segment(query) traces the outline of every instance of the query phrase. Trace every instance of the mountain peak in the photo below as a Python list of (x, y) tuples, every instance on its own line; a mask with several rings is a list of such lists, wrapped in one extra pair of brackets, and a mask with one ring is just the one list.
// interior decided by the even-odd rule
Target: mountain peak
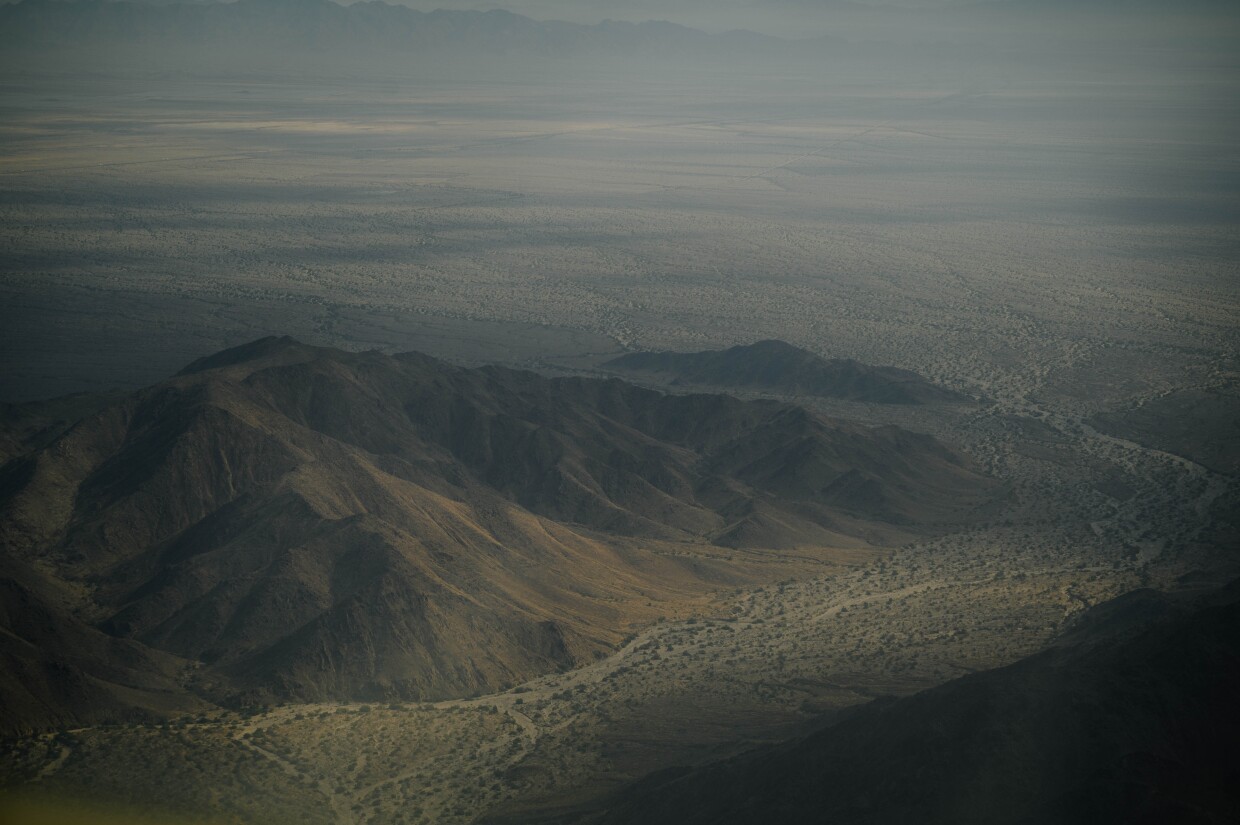
[(808, 355), (813, 355), (809, 351), (778, 339), (762, 339), (751, 344), (734, 346), (728, 351), (735, 352), (789, 353), (802, 353)]
[(181, 370), (177, 375), (185, 376), (268, 357), (281, 352), (304, 346), (297, 340), (289, 336), (267, 336), (223, 350), (214, 354), (197, 359)]
[(340, 4), (330, 0), (236, 0), (238, 5), (257, 7), (278, 8), (294, 10), (303, 10), (309, 8), (317, 8), (332, 7), (343, 8)]
[(914, 404), (963, 401), (965, 397), (930, 382), (913, 372), (892, 367), (872, 367), (850, 359), (825, 359), (809, 351), (778, 339), (764, 339), (751, 344), (735, 346), (725, 350), (684, 353), (669, 352), (633, 353), (609, 361), (602, 366), (626, 373), (642, 373), (661, 377), (673, 385), (698, 385), (762, 390), (785, 395), (817, 396), (875, 403)]

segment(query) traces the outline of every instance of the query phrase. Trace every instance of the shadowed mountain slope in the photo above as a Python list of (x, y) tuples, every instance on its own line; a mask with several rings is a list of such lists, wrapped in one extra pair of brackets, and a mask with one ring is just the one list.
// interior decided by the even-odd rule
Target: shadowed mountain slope
[(779, 340), (765, 340), (724, 350), (692, 353), (662, 352), (631, 353), (604, 363), (604, 368), (619, 372), (658, 378), (676, 386), (714, 386), (773, 392), (786, 395), (814, 396), (875, 403), (914, 404), (968, 401), (967, 397), (931, 383), (913, 372), (891, 367), (872, 367), (850, 359), (824, 359), (810, 352)]
[(265, 339), (197, 361), (167, 382), (104, 404), (73, 421), (36, 426), (29, 415), (9, 410), (8, 461), (0, 471), (0, 536), (9, 558), (77, 596), (69, 626), (195, 663), (194, 689), (207, 696), (251, 700), (454, 696), (492, 689), (587, 660), (618, 643), (628, 625), (658, 616), (663, 603), (700, 597), (714, 587), (747, 581), (745, 561), (720, 548), (852, 547), (893, 542), (969, 520), (996, 498), (996, 485), (931, 437), (822, 419), (794, 406), (716, 396), (670, 396), (612, 380), (550, 379), (502, 368), (460, 369), (418, 354), (349, 353), (306, 346), (289, 339)]
[(148, 719), (161, 713), (192, 710), (205, 704), (182, 689), (182, 676), (194, 663), (151, 649), (135, 641), (111, 637), (73, 615), (77, 600), (72, 588), (57, 583), (12, 560), (0, 559), (0, 730), (10, 733), (28, 733), (46, 726), (71, 727), (105, 719), (135, 721)]
[(1191, 611), (1149, 591), (1131, 594), (1103, 607), (1059, 646), (1003, 669), (971, 675), (906, 699), (874, 702), (829, 728), (789, 745), (760, 750), (717, 765), (658, 773), (616, 795), (603, 810), (501, 820), (530, 823), (766, 823), (770, 822), (895, 823), (1180, 823), (1232, 822), (1240, 812), (1240, 777), (1232, 751), (1240, 729), (1240, 711), (1233, 699), (1240, 688), (1240, 589), (1233, 586), (1208, 605)]

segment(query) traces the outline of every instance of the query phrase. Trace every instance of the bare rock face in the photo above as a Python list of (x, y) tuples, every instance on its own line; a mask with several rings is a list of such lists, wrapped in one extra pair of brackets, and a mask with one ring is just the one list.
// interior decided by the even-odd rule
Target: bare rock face
[[(8, 679), (6, 695), (33, 690), (28, 684), (63, 666), (83, 674), (81, 689), (33, 716), (47, 720), (107, 718), (112, 704), (96, 701), (99, 691), (146, 709), (193, 696), (244, 701), (449, 697), (485, 691), (578, 663), (616, 645), (628, 625), (657, 615), (649, 603), (686, 597), (744, 577), (721, 553), (695, 558), (693, 548), (846, 546), (897, 541), (974, 519), (1001, 492), (962, 458), (925, 435), (827, 420), (790, 405), (703, 395), (670, 396), (613, 380), (556, 379), (499, 368), (460, 369), (415, 353), (393, 356), (313, 348), (288, 339), (265, 339), (197, 361), (173, 379), (125, 397), (5, 410), (7, 461), (0, 470), (0, 539), (23, 596), (9, 602), (10, 658), (35, 676)], [(38, 610), (66, 643), (39, 646), (29, 620)]]

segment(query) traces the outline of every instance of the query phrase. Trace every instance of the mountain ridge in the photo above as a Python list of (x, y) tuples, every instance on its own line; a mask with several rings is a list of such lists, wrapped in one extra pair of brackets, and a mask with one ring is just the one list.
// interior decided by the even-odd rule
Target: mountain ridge
[(557, 379), (496, 367), (462, 369), (420, 354), (348, 353), (269, 337), (198, 360), (167, 381), (108, 402), (70, 423), (19, 427), (13, 456), (0, 471), (0, 538), (13, 562), (38, 571), (53, 588), (87, 594), (74, 601), (75, 622), (193, 666), (193, 692), (212, 701), (255, 702), (349, 698), (443, 698), (491, 690), (580, 663), (615, 647), (629, 626), (755, 576), (745, 551), (771, 547), (807, 565), (840, 549), (884, 546), (970, 522), (1002, 496), (1001, 487), (930, 436), (828, 420), (787, 404), (704, 395), (667, 395), (612, 379)]
[(621, 373), (661, 378), (673, 386), (704, 386), (759, 390), (793, 396), (814, 396), (885, 404), (959, 403), (971, 400), (966, 396), (931, 383), (914, 372), (891, 367), (873, 367), (852, 359), (825, 359), (806, 350), (776, 339), (769, 339), (725, 349), (688, 353), (663, 351), (630, 353), (605, 362), (602, 368)]
[(563, 57), (581, 53), (648, 54), (723, 53), (740, 44), (774, 56), (790, 48), (803, 49), (795, 42), (744, 30), (713, 34), (670, 22), (653, 20), (634, 23), (607, 20), (593, 25), (552, 20), (541, 21), (502, 9), (420, 11), (404, 5), (368, 0), (346, 6), (329, 0), (239, 0), (233, 3), (137, 3), (126, 0), (25, 0), (0, 7), (0, 41), (21, 48), (115, 44), (176, 46), (192, 49), (213, 45), (230, 49), (249, 44), (281, 49), (359, 48), (412, 55), (445, 55), (461, 49), (481, 49), (492, 55), (505, 53)]

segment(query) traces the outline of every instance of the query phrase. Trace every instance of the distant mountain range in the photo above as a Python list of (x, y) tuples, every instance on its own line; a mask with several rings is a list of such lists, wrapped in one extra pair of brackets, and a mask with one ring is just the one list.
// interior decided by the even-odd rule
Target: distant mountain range
[(615, 825), (638, 822), (656, 825), (764, 825), (768, 823), (828, 822), (843, 825), (1036, 825), (1124, 825), (1232, 822), (1240, 815), (1240, 774), (1233, 750), (1240, 733), (1240, 587), (1234, 585), (1194, 606), (1152, 591), (1136, 591), (1095, 608), (1062, 644), (1009, 667), (970, 675), (908, 698), (874, 701), (821, 731), (795, 741), (696, 769), (670, 769), (627, 787), (595, 807), (487, 819), (493, 825)]
[(851, 546), (893, 542), (974, 519), (1003, 491), (960, 456), (926, 435), (828, 420), (791, 405), (710, 395), (667, 395), (616, 380), (556, 379), (500, 368), (462, 369), (419, 354), (348, 353), (270, 337), (198, 361), (167, 382), (130, 394), (7, 407), (0, 418), (0, 586), (5, 594), (0, 619), (0, 728), (65, 724), (188, 708), (197, 702), (447, 697), (487, 691), (586, 660), (620, 642), (628, 624), (655, 618), (651, 600), (670, 601), (745, 581), (746, 569), (730, 549)]
[(654, 54), (685, 55), (734, 52), (778, 54), (790, 48), (789, 42), (741, 30), (717, 35), (666, 22), (631, 23), (608, 21), (593, 25), (537, 20), (505, 11), (418, 11), (405, 6), (373, 1), (344, 6), (329, 0), (240, 0), (230, 3), (174, 3), (158, 5), (101, 0), (24, 0), (13, 5), (0, 5), (0, 43), (26, 50), (49, 47), (98, 46), (126, 44), (161, 49), (214, 46), (232, 49), (258, 47), (330, 53), (360, 49), (418, 56), (466, 51), (489, 55), (518, 54), (561, 57), (584, 53), (627, 55)]
[(664, 352), (631, 353), (604, 363), (603, 368), (620, 372), (657, 378), (677, 386), (706, 386), (748, 389), (795, 396), (814, 396), (866, 402), (899, 404), (952, 403), (968, 401), (968, 397), (931, 383), (913, 372), (891, 367), (872, 367), (851, 359), (824, 359), (808, 351), (778, 340), (766, 340), (725, 350), (690, 353)]
[[(724, 19), (761, 28), (765, 20), (788, 37), (776, 37), (741, 28), (715, 34), (667, 21), (585, 23), (535, 19), (505, 10), (442, 9), (428, 12), (375, 0), (345, 6), (329, 0), (238, 0), (234, 2), (147, 2), (124, 0), (23, 0), (0, 6), (0, 52), (11, 69), (98, 70), (111, 68), (200, 71), (323, 71), (346, 68), (351, 72), (413, 66), (422, 71), (453, 61), (455, 69), (497, 59), (579, 57), (644, 66), (643, 60), (698, 61), (752, 71), (792, 65), (821, 67), (824, 61), (899, 63), (908, 60), (991, 60), (995, 49), (1025, 51), (1035, 60), (1048, 43), (1084, 42), (1086, 56), (1102, 40), (1144, 41), (1166, 37), (1179, 44), (1209, 41), (1226, 45), (1237, 29), (1229, 0), (1198, 0), (1181, 4), (1147, 0), (1100, 0), (1086, 4), (1062, 0), (1017, 0), (913, 9), (883, 4), (831, 3), (811, 9), (790, 5), (756, 3), (724, 10)], [(703, 6), (680, 9), (680, 20), (718, 26), (718, 13)], [(1208, 22), (1189, 33), (1164, 31), (1159, 21), (1175, 16)], [(651, 5), (608, 8), (597, 6), (597, 16), (659, 15)], [(533, 0), (517, 8), (554, 15), (557, 5)]]

